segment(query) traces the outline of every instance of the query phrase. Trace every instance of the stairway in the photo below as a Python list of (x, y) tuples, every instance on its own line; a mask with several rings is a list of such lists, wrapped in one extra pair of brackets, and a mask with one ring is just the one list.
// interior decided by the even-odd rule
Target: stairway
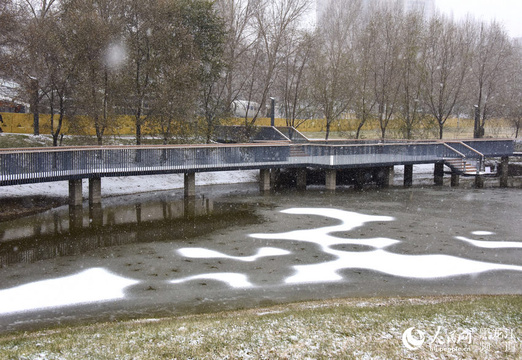
[(473, 176), (477, 175), (477, 170), (476, 166), (470, 163), (464, 158), (449, 158), (444, 160), (445, 165), (446, 165), (454, 172), (460, 175), (464, 175)]

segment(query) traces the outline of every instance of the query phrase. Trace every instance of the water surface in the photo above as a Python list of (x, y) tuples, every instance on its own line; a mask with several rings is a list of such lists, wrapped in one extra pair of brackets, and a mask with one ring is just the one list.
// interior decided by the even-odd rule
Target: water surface
[(304, 192), (293, 191), (261, 195), (253, 185), (235, 185), (229, 187), (207, 188), (193, 201), (184, 201), (180, 194), (169, 192), (109, 199), (98, 209), (85, 208), (72, 213), (65, 207), (0, 224), (0, 325), (4, 331), (61, 322), (189, 313), (265, 305), (290, 301), (354, 296), (408, 296), (462, 294), (495, 294), (522, 293), (522, 247), (520, 215), (522, 211), (522, 193), (515, 189), (394, 188), (383, 190), (355, 191), (344, 188), (332, 193), (316, 187)]

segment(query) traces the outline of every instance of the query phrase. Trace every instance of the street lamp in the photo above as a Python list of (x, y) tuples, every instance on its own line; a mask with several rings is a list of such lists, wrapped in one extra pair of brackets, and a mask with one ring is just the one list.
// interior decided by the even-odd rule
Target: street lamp
[(274, 127), (275, 125), (275, 98), (271, 97), (270, 96), (271, 104), (271, 126)]

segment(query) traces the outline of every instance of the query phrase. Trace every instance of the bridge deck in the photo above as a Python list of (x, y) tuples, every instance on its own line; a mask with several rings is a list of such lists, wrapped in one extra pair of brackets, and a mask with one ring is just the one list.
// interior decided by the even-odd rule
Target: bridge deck
[(116, 176), (125, 176), (237, 170), (256, 169), (314, 167), (331, 169), (380, 166), (403, 165), (440, 162), (453, 158), (476, 158), (510, 156), (514, 154), (514, 140), (465, 140), (461, 141), (334, 141), (326, 142), (318, 141), (296, 144), (288, 142), (273, 143), (198, 145), (70, 147), (15, 149), (0, 149), (0, 186), (30, 183)]

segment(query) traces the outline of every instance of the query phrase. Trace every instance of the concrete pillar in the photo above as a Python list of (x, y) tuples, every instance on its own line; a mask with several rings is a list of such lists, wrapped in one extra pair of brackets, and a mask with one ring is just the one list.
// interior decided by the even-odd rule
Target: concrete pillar
[(484, 188), (484, 180), (485, 180), (483, 176), (475, 176), (475, 187), (480, 189), (483, 188)]
[(90, 179), (89, 180), (89, 205), (91, 206), (95, 204), (101, 204), (101, 178), (92, 178)]
[(270, 169), (261, 169), (260, 172), (260, 178), (259, 187), (261, 192), (271, 191), (272, 187), (271, 177), (271, 173)]
[(81, 206), (82, 204), (83, 199), (82, 192), (82, 179), (76, 179), (74, 180), (69, 180), (69, 205), (72, 206)]
[(443, 185), (444, 175), (444, 163), (435, 163), (434, 172), (434, 184), (438, 186), (442, 186)]
[(394, 167), (393, 166), (389, 167), (383, 167), (378, 170), (377, 175), (377, 182), (379, 186), (384, 187), (388, 187), (393, 184), (392, 183), (393, 179)]
[(455, 173), (451, 173), (451, 187), (458, 187), (460, 183), (460, 175), (459, 175)]
[(190, 172), (188, 173), (184, 173), (184, 193), (185, 197), (193, 197), (196, 195), (195, 174), (194, 172)]
[(298, 190), (306, 190), (307, 182), (307, 173), (306, 168), (298, 168), (296, 172), (296, 186)]
[[(362, 190), (364, 186), (371, 178), (371, 174), (367, 171), (369, 169), (356, 169), (354, 177), (354, 185), (355, 189), (360, 190)], [(367, 175), (368, 176), (370, 177), (368, 179)]]
[(336, 179), (337, 171), (334, 169), (327, 169), (326, 172), (326, 182), (325, 180), (326, 189), (329, 190), (335, 191), (336, 187)]
[(505, 156), (507, 157), (502, 157), (499, 170), (500, 176), (500, 187), (504, 188), (508, 187), (509, 164), (509, 157)]
[(404, 165), (404, 187), (411, 187), (413, 184), (413, 165), (411, 164), (409, 165)]

